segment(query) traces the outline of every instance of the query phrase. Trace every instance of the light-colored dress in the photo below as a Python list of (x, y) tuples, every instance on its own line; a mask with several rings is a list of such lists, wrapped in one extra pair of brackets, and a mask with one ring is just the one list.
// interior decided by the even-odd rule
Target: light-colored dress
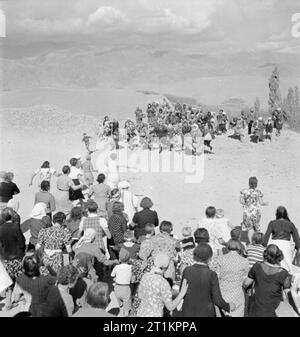
[(175, 239), (166, 233), (160, 233), (147, 240), (143, 241), (139, 253), (139, 257), (145, 261), (151, 257), (154, 259), (159, 253), (165, 253), (170, 257), (170, 262), (168, 267), (164, 275), (166, 278), (175, 279), (175, 269), (174, 262), (176, 255), (176, 248), (178, 244), (176, 239)]
[(93, 192), (94, 200), (98, 206), (98, 211), (105, 212), (106, 214), (106, 205), (109, 199), (111, 188), (107, 185), (103, 183), (99, 183), (101, 184), (98, 184), (91, 186), (90, 190), (90, 194), (92, 194)]
[(91, 160), (88, 160), (82, 163), (82, 168), (85, 182), (88, 186), (93, 184), (94, 180), (93, 171), (94, 169)]
[(236, 310), (231, 311), (230, 315), (234, 317), (244, 317), (245, 299), (243, 290), (242, 286), (243, 282), (247, 275), (249, 270), (249, 263), (247, 259), (240, 256), (238, 252), (234, 251), (230, 251), (230, 252), (224, 255), (219, 257), (219, 280), (221, 292), (223, 297), (225, 301), (229, 302), (233, 302), (236, 306)]
[(139, 307), (137, 311), (137, 317), (163, 317), (163, 313), (164, 303), (172, 300), (172, 295), (171, 288), (167, 280), (160, 275), (150, 272), (144, 275), (141, 280), (138, 292), (138, 296), (141, 300)]
[(69, 191), (70, 187), (73, 183), (71, 178), (67, 175), (61, 175), (57, 180), (56, 185), (57, 189), (55, 192), (55, 199), (56, 211), (65, 213), (66, 215), (70, 213), (72, 207), (72, 203), (69, 199)]
[(112, 189), (117, 187), (120, 180), (118, 164), (118, 160), (114, 160), (109, 157), (107, 161), (107, 183)]
[(124, 204), (124, 212), (128, 215), (129, 219), (129, 223), (131, 222), (138, 206), (138, 200), (137, 198), (131, 191), (127, 190), (122, 190), (121, 197), (120, 201)]
[(240, 201), (243, 206), (243, 215), (242, 230), (247, 231), (253, 229), (259, 232), (260, 228), (261, 213), (260, 206), (260, 200), (263, 196), (262, 192), (260, 190), (256, 189), (245, 189), (240, 192)]

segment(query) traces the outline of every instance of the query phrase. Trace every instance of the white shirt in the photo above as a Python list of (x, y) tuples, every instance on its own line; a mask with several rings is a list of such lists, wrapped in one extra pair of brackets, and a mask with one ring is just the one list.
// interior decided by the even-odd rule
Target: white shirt
[(230, 233), (231, 229), (229, 225), (229, 220), (226, 218), (217, 218), (219, 219), (214, 219), (216, 220), (215, 225), (215, 229), (217, 233), (219, 238), (221, 238), (226, 242), (228, 242), (231, 238)]
[(132, 270), (132, 266), (128, 264), (124, 263), (115, 266), (111, 274), (112, 277), (115, 277), (115, 281), (117, 284), (124, 285), (129, 285), (131, 282)]
[(219, 235), (217, 228), (218, 228), (217, 223), (218, 219), (214, 218), (203, 218), (198, 227), (200, 228), (204, 228), (208, 231), (210, 239), (209, 241), (214, 252), (215, 251), (218, 249), (221, 249), (223, 246), (220, 245), (218, 241)]
[(128, 215), (129, 219), (129, 222), (131, 222), (133, 217), (135, 213), (135, 208), (139, 207), (138, 206), (138, 199), (131, 191), (125, 190), (123, 193), (123, 199), (121, 195), (121, 200), (119, 201), (123, 202), (124, 206), (124, 212)]
[(82, 175), (83, 174), (81, 169), (77, 168), (73, 166), (71, 166), (70, 171), (69, 177), (72, 179), (78, 179), (78, 175)]

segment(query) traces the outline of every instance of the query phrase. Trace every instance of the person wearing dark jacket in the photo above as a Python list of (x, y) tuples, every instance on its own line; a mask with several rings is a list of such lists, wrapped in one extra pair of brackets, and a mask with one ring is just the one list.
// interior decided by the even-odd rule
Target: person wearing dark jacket
[(292, 268), (293, 250), (292, 251), (291, 239), (292, 237), (295, 244), (295, 248), (298, 252), (300, 248), (300, 239), (298, 231), (294, 224), (290, 220), (286, 208), (282, 206), (279, 206), (276, 211), (276, 220), (271, 221), (268, 226), (264, 239), (264, 246), (267, 246), (271, 236), (271, 243), (277, 245), (283, 253), (284, 258), (281, 262), (281, 267), (285, 268), (287, 271), (291, 272)]
[(144, 209), (143, 210), (135, 213), (130, 226), (131, 229), (134, 229), (135, 234), (135, 238), (138, 240), (140, 236), (146, 235), (145, 226), (147, 224), (153, 224), (156, 228), (159, 224), (159, 221), (158, 216), (156, 211), (151, 210), (152, 206), (153, 208), (153, 203), (150, 198), (146, 197), (145, 197), (141, 200), (140, 207)]
[(194, 249), (194, 265), (185, 268), (182, 276), (182, 280), (186, 280), (189, 286), (183, 302), (182, 311), (183, 317), (216, 317), (215, 305), (226, 312), (234, 311), (236, 306), (232, 303), (227, 303), (223, 298), (220, 289), (217, 274), (208, 267), (208, 264), (213, 254), (211, 247), (206, 243), (201, 243)]

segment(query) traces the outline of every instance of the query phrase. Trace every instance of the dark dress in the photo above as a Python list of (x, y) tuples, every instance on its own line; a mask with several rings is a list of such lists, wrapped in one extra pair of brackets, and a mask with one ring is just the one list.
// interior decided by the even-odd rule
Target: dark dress
[(118, 257), (118, 253), (116, 250), (112, 249), (112, 246), (117, 246), (122, 243), (124, 242), (124, 234), (127, 229), (127, 221), (123, 215), (123, 213), (119, 212), (121, 213), (115, 213), (109, 218), (108, 223), (108, 228), (111, 234), (111, 239), (107, 239), (107, 243), (110, 256), (111, 259), (117, 259)]
[(12, 222), (6, 222), (0, 226), (0, 257), (3, 261), (3, 263), (10, 277), (15, 281), (16, 277), (22, 273), (22, 260), (25, 254), (25, 250), (26, 246), (24, 237), (19, 226)]
[(137, 239), (141, 236), (146, 235), (145, 229), (145, 225), (148, 224), (152, 224), (156, 227), (158, 226), (159, 222), (157, 212), (149, 209), (142, 209), (144, 210), (135, 213), (133, 218), (132, 220), (136, 225), (135, 230), (134, 228), (135, 234), (135, 238)]
[[(11, 221), (17, 225), (20, 226), (21, 220), (20, 216), (17, 212), (13, 211), (12, 212), (12, 217)], [(2, 218), (2, 214), (0, 214), (0, 225), (4, 224), (6, 221)]]
[(22, 274), (17, 278), (16, 282), (22, 289), (29, 293), (32, 297), (31, 304), (29, 310), (34, 317), (41, 317), (43, 314), (43, 307), (48, 295), (49, 288), (56, 283), (56, 278), (51, 276), (41, 276), (34, 278), (29, 277), (24, 274)]
[(54, 285), (54, 286), (50, 287), (48, 294), (47, 299), (43, 306), (43, 317), (69, 317), (68, 314), (66, 307), (62, 298), (59, 291), (58, 287)]
[(220, 289), (217, 274), (206, 265), (195, 264), (185, 268), (181, 279), (186, 279), (188, 284), (188, 289), (183, 302), (182, 311), (183, 317), (216, 317), (215, 305), (227, 312), (231, 311), (228, 303), (224, 301)]
[(292, 276), (284, 269), (279, 267), (271, 267), (267, 265), (262, 262), (257, 262), (249, 271), (248, 277), (254, 280), (254, 289), (255, 293), (253, 299), (253, 303), (250, 308), (249, 317), (275, 317), (277, 316), (275, 312), (279, 305), (282, 298), (282, 290), (290, 287), (291, 285)]

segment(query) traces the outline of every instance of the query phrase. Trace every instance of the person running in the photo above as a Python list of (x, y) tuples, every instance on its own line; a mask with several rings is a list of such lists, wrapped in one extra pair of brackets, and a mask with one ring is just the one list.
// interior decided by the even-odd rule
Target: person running
[(251, 240), (254, 231), (260, 231), (260, 227), (261, 213), (260, 206), (266, 206), (269, 204), (263, 201), (263, 193), (257, 189), (258, 181), (256, 177), (249, 177), (249, 189), (243, 189), (240, 193), (240, 202), (243, 206), (243, 210), (242, 231), (248, 231), (249, 240)]
[(41, 166), (40, 168), (34, 171), (32, 175), (30, 180), (29, 187), (32, 186), (34, 177), (37, 176), (38, 176), (38, 187), (40, 187), (41, 182), (44, 181), (49, 181), (51, 184), (51, 179), (53, 175), (57, 177), (59, 176), (56, 171), (55, 169), (50, 167), (50, 163), (49, 161), (45, 161)]

